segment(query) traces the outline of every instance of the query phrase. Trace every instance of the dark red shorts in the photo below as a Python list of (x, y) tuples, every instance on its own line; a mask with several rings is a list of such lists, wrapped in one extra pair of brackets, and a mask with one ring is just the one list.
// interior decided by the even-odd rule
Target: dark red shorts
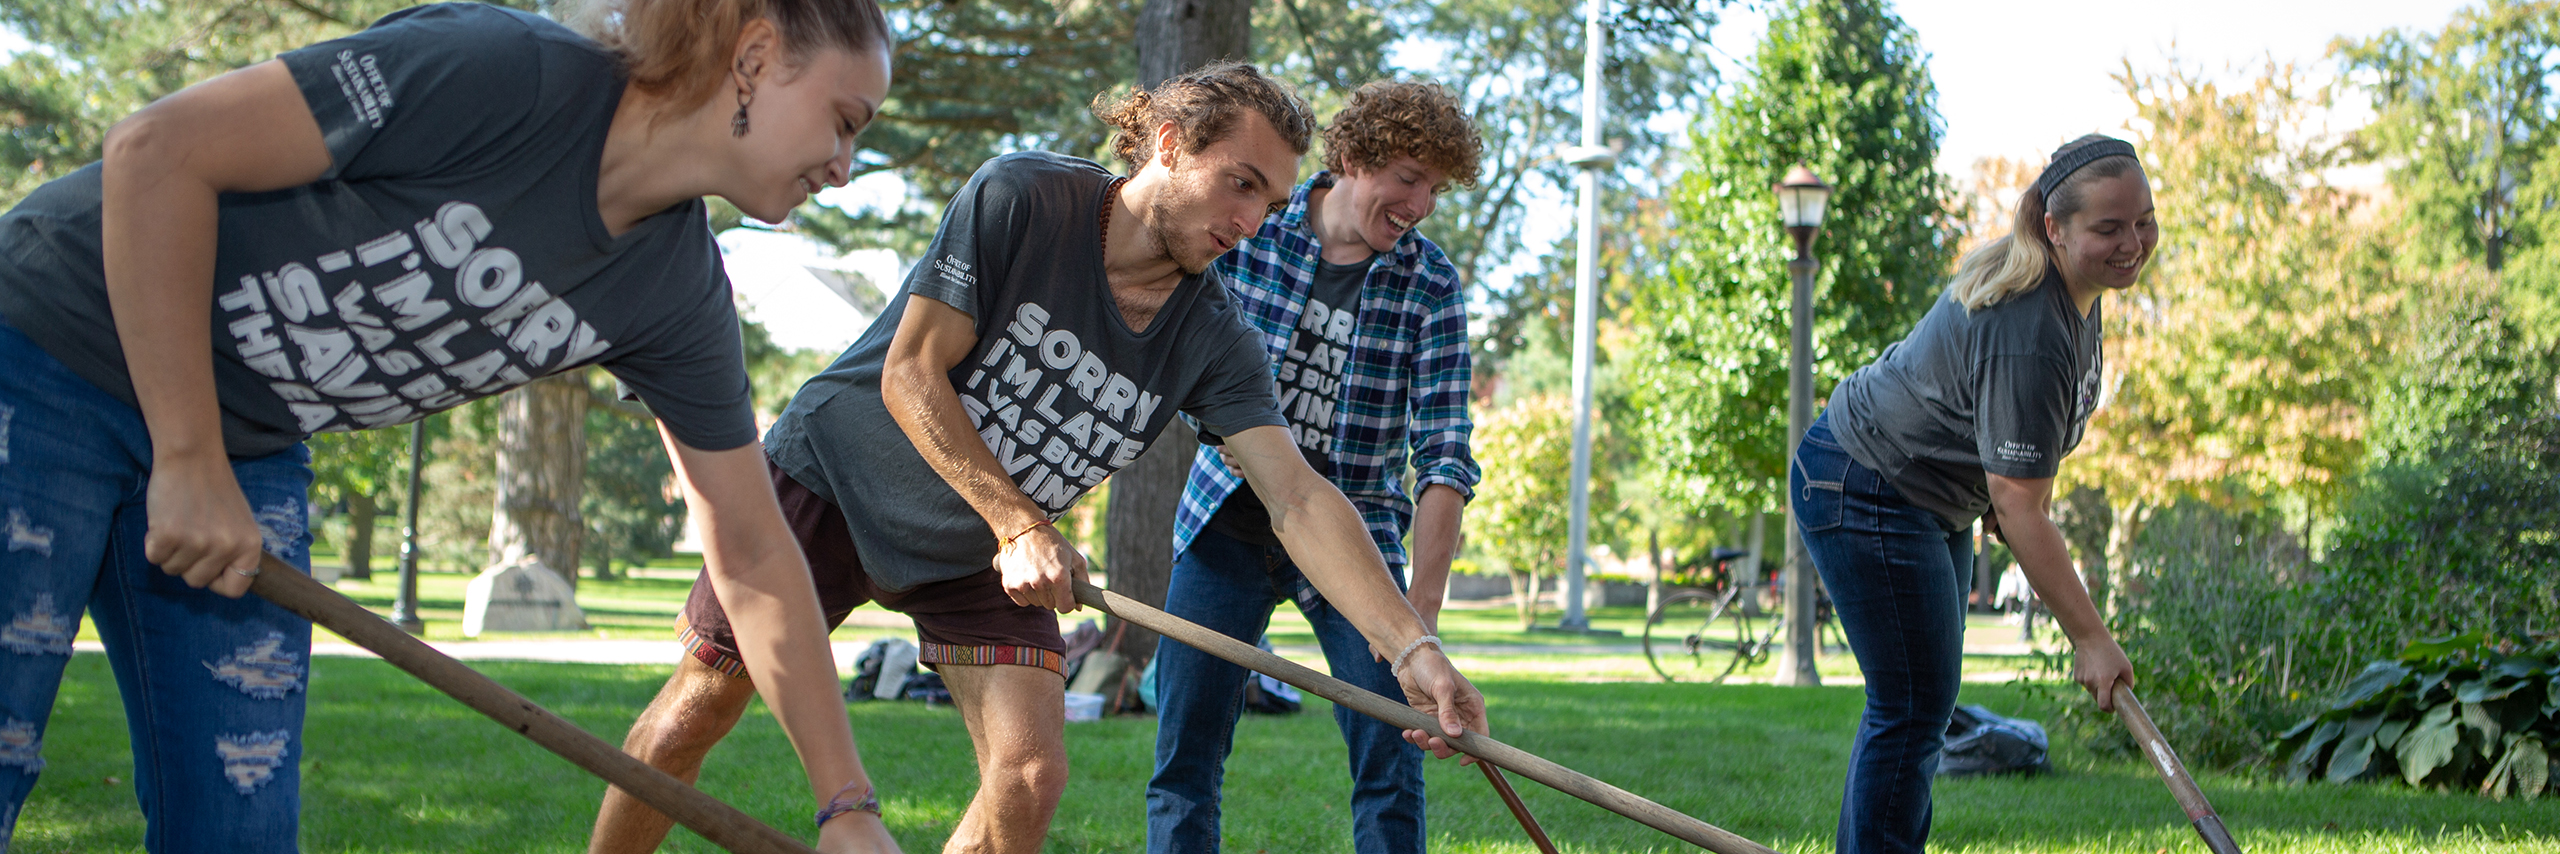
[[(871, 601), (915, 619), (922, 663), (972, 665), (1009, 664), (1040, 667), (1064, 674), (1064, 644), (1054, 610), (1016, 605), (1002, 588), (999, 572), (991, 568), (960, 579), (925, 584), (900, 592), (878, 590), (862, 566), (840, 510), (768, 462), (781, 510), (810, 567), (819, 603), (830, 630), (841, 624), (854, 609)], [(696, 580), (675, 627), (690, 656), (739, 679), (748, 676), (727, 617), (718, 601), (707, 573)]]

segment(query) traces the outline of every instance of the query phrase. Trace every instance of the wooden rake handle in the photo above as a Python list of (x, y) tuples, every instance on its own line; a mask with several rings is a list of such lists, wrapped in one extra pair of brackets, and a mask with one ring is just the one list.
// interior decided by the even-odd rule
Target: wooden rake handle
[(1528, 810), (1523, 801), (1499, 769), (1489, 762), (1478, 762), (1475, 766), (1480, 768), (1503, 802), (1542, 854), (1560, 854), (1552, 842)]
[(2241, 854), (2241, 850), (2175, 752), (2168, 744), (2130, 686), (2118, 681), (2113, 687), (2113, 702), (2116, 712), (2134, 736), (2210, 850), (2215, 854)]
[(1775, 850), (1476, 732), (1449, 739), (1435, 718), (1406, 705), (1294, 663), (1132, 599), (1078, 581), (1074, 592), (1078, 601), (1228, 661), (1272, 677), (1402, 729), (1425, 731), (1444, 738), (1463, 752), (1549, 786), (1718, 854), (1777, 854)]
[(808, 846), (622, 751), (435, 649), (272, 555), (264, 555), (250, 590), (270, 602), (302, 616), (381, 656), (384, 660), (650, 805), (725, 850), (758, 854), (815, 854)]

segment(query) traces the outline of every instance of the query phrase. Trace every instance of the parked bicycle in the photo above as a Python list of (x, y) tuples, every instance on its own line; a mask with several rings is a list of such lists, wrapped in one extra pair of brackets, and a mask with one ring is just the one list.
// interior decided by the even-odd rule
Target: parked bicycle
[[(1650, 667), (1667, 682), (1700, 682), (1718, 685), (1733, 674), (1764, 664), (1781, 648), (1786, 615), (1760, 615), (1746, 605), (1745, 597), (1758, 590), (1777, 590), (1775, 570), (1767, 571), (1756, 585), (1737, 578), (1730, 563), (1752, 554), (1746, 550), (1718, 548), (1710, 556), (1721, 589), (1686, 591), (1666, 598), (1648, 615), (1643, 634), (1643, 647)], [(1826, 647), (1846, 650), (1846, 640), (1834, 617), (1828, 596), (1817, 589), (1816, 638)]]

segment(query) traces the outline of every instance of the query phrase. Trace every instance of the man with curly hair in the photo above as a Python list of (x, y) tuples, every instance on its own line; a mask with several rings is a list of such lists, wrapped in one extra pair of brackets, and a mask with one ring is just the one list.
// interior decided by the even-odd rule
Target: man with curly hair
[[(1178, 413), (1196, 421), (1205, 440), (1224, 443), (1271, 501), (1280, 536), (1309, 556), (1308, 576), (1344, 603), (1365, 638), (1399, 657), (1403, 696), (1454, 733), (1484, 730), (1483, 699), (1437, 648), (1427, 621), (1403, 602), (1355, 507), (1304, 463), (1267, 386), (1267, 360), (1212, 265), (1289, 195), (1314, 119), (1295, 95), (1246, 64), (1217, 63), (1096, 105), (1130, 174), (1116, 176), (1095, 162), (1044, 152), (1011, 153), (986, 162), (948, 204), (934, 239), (886, 310), (833, 365), (804, 384), (762, 442), (782, 513), (810, 567), (820, 609), (832, 625), (868, 602), (915, 619), (922, 662), (941, 673), (973, 742), (980, 783), (944, 845), (946, 852), (1039, 852), (1067, 781), (1061, 612), (1077, 609), (1072, 586), (1086, 576), (1085, 558), (1051, 524), (1087, 491), (1140, 456)], [(698, 583), (677, 622), (689, 655), (629, 734), (626, 750), (683, 779), (694, 779), (710, 749), (738, 722), (753, 694), (726, 601)], [(655, 851), (670, 822), (617, 792), (600, 814), (590, 851)], [(878, 810), (885, 796), (848, 786), (819, 814)], [(1442, 740), (1415, 730), (1414, 741), (1451, 756)]]
[[(1449, 90), (1432, 83), (1387, 80), (1364, 85), (1323, 131), (1325, 170), (1297, 187), (1286, 205), (1216, 263), (1242, 313), (1263, 336), (1289, 433), (1310, 465), (1352, 499), (1414, 610), (1435, 627), (1464, 505), (1480, 475), (1469, 446), (1471, 367), (1461, 281), (1441, 249), (1415, 230), (1451, 183), (1474, 183), (1482, 150), (1479, 135)], [(1312, 585), (1273, 531), (1282, 514), (1231, 468), (1232, 459), (1205, 446), (1198, 455), (1179, 508), (1167, 611), (1247, 642), (1260, 638), (1280, 600), (1293, 600), (1307, 617), (1336, 677), (1393, 697), (1399, 686), (1384, 656)], [(1218, 851), (1221, 780), (1247, 676), (1241, 668), (1166, 639), (1154, 657), (1160, 705), (1155, 771), (1148, 790), (1148, 850), (1156, 854)], [(1349, 751), (1355, 850), (1362, 854), (1419, 854), (1425, 847), (1422, 757), (1393, 727), (1338, 706), (1334, 712)], [(1411, 561), (1403, 545), (1409, 526), (1415, 532)], [(1419, 499), (1406, 493), (1408, 464)]]

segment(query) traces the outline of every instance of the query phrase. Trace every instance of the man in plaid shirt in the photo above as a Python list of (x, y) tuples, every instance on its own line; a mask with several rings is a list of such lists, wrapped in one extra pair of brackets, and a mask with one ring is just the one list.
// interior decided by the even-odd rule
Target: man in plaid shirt
[[(1436, 246), (1414, 229), (1452, 182), (1474, 183), (1482, 146), (1476, 131), (1447, 89), (1426, 82), (1380, 81), (1363, 86), (1324, 131), (1326, 170), (1298, 187), (1287, 205), (1217, 262), (1241, 311), (1265, 338), (1288, 431), (1312, 466), (1354, 502), (1390, 568), (1409, 565), (1408, 600), (1434, 631), (1458, 537), (1462, 509), (1480, 475), (1469, 448), (1471, 367), (1462, 287), (1455, 269)], [(1272, 531), (1283, 523), (1212, 447), (1201, 448), (1178, 509), (1167, 611), (1243, 641), (1257, 641), (1281, 599), (1294, 600), (1310, 622), (1336, 677), (1390, 697), (1400, 690), (1382, 654), (1312, 588)], [(1180, 643), (1164, 639), (1154, 658), (1161, 693), (1156, 768), (1148, 793), (1150, 853), (1218, 851), (1220, 786), (1247, 672)], [(1363, 854), (1420, 854), (1426, 845), (1421, 753), (1389, 725), (1337, 706), (1335, 715), (1349, 749), (1355, 850)], [(1410, 526), (1415, 538), (1410, 560), (1403, 542)]]

